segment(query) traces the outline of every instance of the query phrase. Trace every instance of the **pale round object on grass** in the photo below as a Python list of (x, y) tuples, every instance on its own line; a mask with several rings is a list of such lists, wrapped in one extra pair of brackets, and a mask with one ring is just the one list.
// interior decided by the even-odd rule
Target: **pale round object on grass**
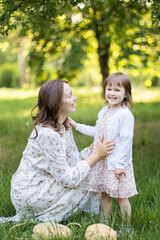
[(85, 239), (88, 240), (98, 240), (102, 239), (107, 240), (117, 240), (117, 235), (115, 231), (111, 228), (108, 226), (104, 224), (92, 224), (94, 225), (90, 225), (86, 230), (85, 235)]
[(73, 234), (72, 233), (71, 229), (61, 224), (51, 223), (40, 223), (38, 224), (33, 228), (33, 232), (32, 237), (34, 239), (39, 239), (39, 237), (44, 237), (42, 238), (49, 239), (53, 237), (60, 236), (61, 236), (65, 238), (65, 237), (69, 237)]

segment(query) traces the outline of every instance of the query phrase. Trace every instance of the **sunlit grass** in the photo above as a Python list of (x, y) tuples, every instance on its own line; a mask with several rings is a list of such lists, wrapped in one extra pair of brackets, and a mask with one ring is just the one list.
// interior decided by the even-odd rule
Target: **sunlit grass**
[(156, 102), (160, 101), (160, 89), (159, 87), (155, 88), (154, 87), (150, 88), (140, 87), (133, 87), (133, 98), (134, 102)]
[(38, 89), (26, 90), (18, 89), (4, 88), (0, 88), (0, 99), (2, 100), (23, 99), (30, 97), (32, 97), (37, 96), (38, 92)]
[[(141, 86), (133, 86), (132, 89), (132, 93), (134, 102), (151, 102), (160, 101), (160, 88), (158, 87), (154, 87), (148, 88)], [(73, 90), (74, 94), (78, 96), (79, 97), (83, 97), (88, 96), (86, 97), (92, 98), (92, 94), (93, 95), (93, 99), (95, 99), (95, 96), (100, 97), (99, 102), (105, 102), (103, 101), (105, 100), (101, 99), (102, 95), (102, 89), (99, 85), (99, 87), (90, 87), (74, 88)], [(85, 100), (86, 102), (87, 100), (87, 99)], [(97, 102), (97, 97), (96, 100)], [(84, 101), (84, 99), (82, 100)]]
[[(156, 87), (148, 88), (140, 86), (135, 87), (135, 85), (132, 89), (133, 98), (135, 102), (147, 102), (160, 101), (160, 89), (159, 87), (155, 88)], [(24, 99), (30, 97), (36, 97), (38, 94), (39, 88), (37, 89), (24, 90), (20, 89), (16, 89), (0, 88), (0, 100), (20, 99)], [(84, 87), (78, 88), (74, 87), (73, 89), (73, 93), (79, 98), (87, 96), (88, 98), (92, 100), (92, 96), (95, 101), (95, 95), (96, 97), (96, 102), (98, 96), (101, 103), (103, 100), (102, 98), (101, 100), (102, 94), (102, 88), (99, 86), (96, 87)]]
[[(19, 118), (23, 117), (23, 118), (27, 117), (30, 118), (31, 114), (31, 110), (36, 103), (39, 89), (26, 90), (1, 88), (0, 91), (0, 102), (4, 101), (2, 102), (5, 104), (1, 104), (1, 111), (4, 114), (0, 114), (0, 119), (5, 119), (18, 117)], [(76, 115), (76, 120), (78, 119), (79, 121), (86, 122), (90, 119), (94, 119), (94, 115), (97, 114), (100, 109), (105, 103), (105, 102), (102, 96), (102, 89), (99, 85), (99, 87), (89, 87), (73, 88), (73, 93), (77, 96), (76, 107), (77, 112), (70, 115), (74, 118)], [(160, 88), (133, 87), (133, 100), (135, 104), (139, 102), (143, 103), (152, 102), (160, 102)], [(94, 104), (94, 112), (91, 112), (88, 116), (88, 109), (92, 107)], [(83, 108), (79, 112), (79, 107), (80, 109), (83, 104)], [(12, 101), (16, 104), (11, 104)]]
[[(27, 117), (29, 116), (31, 111), (29, 110), (25, 110), (27, 111), (14, 112), (14, 117), (18, 117), (22, 118)], [(13, 113), (10, 111), (7, 112), (3, 114), (4, 115), (0, 117), (1, 119), (3, 117), (3, 119), (7, 119), (13, 117)]]

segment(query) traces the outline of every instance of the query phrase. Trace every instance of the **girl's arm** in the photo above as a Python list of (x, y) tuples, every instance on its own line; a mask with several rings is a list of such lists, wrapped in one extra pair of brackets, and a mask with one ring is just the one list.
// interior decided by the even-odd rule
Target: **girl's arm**
[(76, 123), (74, 120), (69, 117), (68, 116), (68, 120), (70, 124), (70, 125), (78, 131), (88, 136), (94, 137), (95, 133), (95, 127), (93, 126), (91, 126), (83, 124)]
[(71, 126), (76, 129), (77, 125), (77, 124), (72, 118), (68, 117), (68, 120)]
[(74, 128), (78, 131), (88, 136), (94, 137), (95, 135), (96, 127), (98, 123), (101, 119), (103, 116), (106, 110), (106, 107), (103, 107), (98, 114), (98, 118), (96, 122), (96, 125), (94, 126), (87, 125), (83, 124), (76, 123), (74, 120), (69, 117), (68, 116), (68, 120), (72, 127)]

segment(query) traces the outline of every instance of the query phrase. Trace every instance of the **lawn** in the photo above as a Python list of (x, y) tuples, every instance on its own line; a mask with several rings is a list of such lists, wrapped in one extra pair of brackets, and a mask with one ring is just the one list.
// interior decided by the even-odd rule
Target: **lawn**
[[(126, 240), (151, 240), (160, 239), (159, 235), (160, 231), (160, 206), (159, 202), (160, 190), (159, 184), (160, 180), (160, 149), (159, 145), (160, 133), (160, 89), (155, 89), (133, 88), (135, 126), (135, 133), (133, 151), (133, 162), (137, 187), (139, 194), (130, 199), (132, 207), (132, 228), (130, 234), (123, 232), (119, 239)], [(0, 216), (12, 216), (16, 213), (10, 199), (10, 182), (12, 174), (16, 171), (28, 138), (33, 127), (30, 114), (32, 108), (36, 103), (38, 90), (28, 91), (5, 89), (0, 89)], [(101, 97), (101, 93), (100, 89), (93, 88), (89, 89), (79, 88), (75, 88), (74, 92), (78, 98), (76, 107), (77, 111), (70, 116), (77, 121), (92, 125), (94, 125), (99, 111), (104, 103)], [(79, 213), (74, 215), (68, 220), (64, 224), (71, 222), (77, 222), (83, 227), (79, 228), (72, 226), (73, 234), (72, 240), (83, 240), (86, 228), (91, 224), (99, 222), (99, 217), (88, 214)], [(111, 215), (109, 220), (109, 224), (114, 230), (119, 230), (121, 225), (121, 218), (118, 205), (116, 200), (114, 200)], [(74, 131), (75, 140), (80, 150), (89, 145), (93, 139)], [(16, 234), (23, 239), (31, 239), (32, 228), (34, 224), (27, 223), (25, 227), (19, 229)], [(0, 225), (0, 239), (7, 240), (11, 239), (9, 232), (11, 225)]]

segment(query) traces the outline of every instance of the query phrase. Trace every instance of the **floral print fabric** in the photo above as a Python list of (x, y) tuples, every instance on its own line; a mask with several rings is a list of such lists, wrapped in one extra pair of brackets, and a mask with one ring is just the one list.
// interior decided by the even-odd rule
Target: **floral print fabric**
[[(67, 132), (63, 126), (59, 133), (50, 128), (40, 126), (37, 126), (38, 136), (37, 138), (33, 139), (35, 135), (35, 130), (33, 130), (25, 150), (19, 166), (17, 172), (13, 175), (11, 185), (11, 199), (17, 213), (21, 217), (28, 217), (35, 216), (37, 220), (46, 222), (49, 221), (54, 221), (58, 222), (67, 217), (73, 212), (76, 212), (80, 208), (83, 210), (90, 209), (93, 213), (98, 213), (99, 209), (99, 199), (98, 194), (83, 191), (84, 189), (85, 179), (90, 172), (90, 168), (88, 164), (81, 156), (74, 141), (71, 129)], [(85, 151), (89, 154), (89, 150), (85, 150)]]

